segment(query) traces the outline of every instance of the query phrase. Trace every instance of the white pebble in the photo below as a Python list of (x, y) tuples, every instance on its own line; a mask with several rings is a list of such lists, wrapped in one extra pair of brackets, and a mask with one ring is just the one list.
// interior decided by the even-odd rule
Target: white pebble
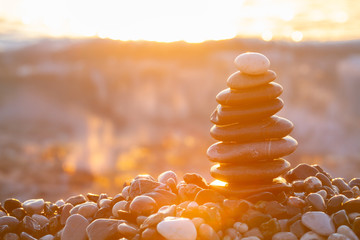
[(247, 52), (237, 56), (234, 62), (237, 68), (242, 72), (246, 74), (252, 75), (256, 75), (263, 74), (268, 70), (270, 66), (270, 62), (268, 58), (262, 54), (253, 52)]
[(353, 231), (353, 230), (349, 228), (349, 227), (345, 225), (342, 225), (338, 227), (337, 232), (338, 233), (342, 234), (346, 236), (351, 240), (359, 240), (359, 239)]
[(33, 213), (39, 214), (43, 211), (45, 203), (43, 199), (31, 199), (29, 200), (28, 200), (23, 203), (23, 207), (28, 214), (35, 214)]
[(238, 232), (243, 233), (247, 232), (249, 229), (248, 225), (245, 223), (239, 222), (235, 222), (233, 225), (233, 226)]
[(301, 221), (303, 224), (314, 232), (321, 235), (325, 236), (329, 236), (330, 234), (335, 233), (335, 227), (330, 217), (326, 213), (319, 211), (310, 211), (312, 212), (307, 212), (301, 216)]
[(197, 236), (197, 232), (195, 227), (193, 223), (190, 219), (184, 218), (171, 217), (167, 217), (161, 222), (157, 225), (157, 231), (164, 237), (169, 240), (195, 240)]
[(310, 231), (306, 233), (299, 239), (302, 240), (325, 240), (325, 238), (321, 236), (314, 232)]
[(125, 207), (128, 202), (124, 200), (118, 202), (113, 206), (112, 210), (112, 214), (116, 217), (119, 217), (118, 212), (120, 210), (125, 210)]
[(297, 240), (297, 238), (295, 234), (291, 232), (279, 232), (273, 235), (272, 240)]

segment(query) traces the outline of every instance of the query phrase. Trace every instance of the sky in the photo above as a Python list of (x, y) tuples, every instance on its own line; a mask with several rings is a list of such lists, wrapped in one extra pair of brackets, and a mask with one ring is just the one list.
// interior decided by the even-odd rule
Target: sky
[(8, 36), (29, 38), (34, 37), (97, 37), (124, 40), (145, 40), (167, 42), (183, 40), (189, 42), (201, 42), (207, 40), (217, 40), (238, 37), (246, 37), (259, 38), (267, 41), (279, 39), (293, 41), (300, 41), (313, 40), (322, 41), (351, 40), (360, 38), (360, 0), (224, 0), (220, 1), (206, 0), (105, 0), (98, 1), (90, 0), (0, 0), (0, 39)]

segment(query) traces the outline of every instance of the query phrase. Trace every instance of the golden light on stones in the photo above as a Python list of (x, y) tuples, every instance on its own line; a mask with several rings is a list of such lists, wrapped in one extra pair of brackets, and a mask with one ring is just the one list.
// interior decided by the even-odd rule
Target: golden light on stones
[(235, 65), (239, 71), (231, 75), (227, 81), (228, 88), (220, 92), (215, 98), (219, 104), (211, 116), (211, 120), (214, 124), (210, 132), (213, 138), (219, 141), (208, 148), (207, 153), (209, 160), (215, 162), (210, 171), (211, 175), (216, 179), (210, 186), (226, 195), (246, 196), (264, 191), (274, 192), (284, 190), (289, 187), (280, 176), (290, 168), (290, 163), (281, 158), (292, 153), (297, 147), (297, 141), (288, 135), (293, 130), (293, 125), (289, 120), (273, 115), (282, 109), (284, 103), (279, 97), (284, 89), (280, 85), (273, 82), (276, 78), (276, 73), (270, 70), (270, 62), (264, 55), (257, 53), (246, 53), (238, 56), (235, 60)]

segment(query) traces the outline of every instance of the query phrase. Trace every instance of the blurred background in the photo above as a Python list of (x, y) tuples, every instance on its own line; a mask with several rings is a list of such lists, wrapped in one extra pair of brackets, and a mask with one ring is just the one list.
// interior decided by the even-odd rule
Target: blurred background
[(185, 0), (122, 1), (116, 0), (89, 1), (85, 0), (0, 0), (0, 199), (16, 197), (22, 200), (39, 197), (51, 200), (67, 197), (72, 194), (89, 192), (115, 194), (121, 191), (124, 182), (144, 172), (155, 176), (166, 170), (174, 170), (180, 177), (187, 172), (198, 172), (210, 181), (209, 169), (211, 165), (206, 156), (206, 150), (214, 141), (209, 134), (210, 124), (209, 117), (216, 106), (215, 95), (226, 87), (226, 78), (236, 70), (232, 62), (237, 55), (247, 51), (258, 51), (269, 57), (272, 68), (278, 75), (277, 82), (283, 85), (285, 106), (278, 115), (288, 118), (296, 125), (292, 135), (300, 142), (297, 151), (287, 158), (295, 166), (298, 162), (318, 163), (334, 176), (349, 179), (360, 175), (360, 2), (355, 0), (272, 0), (195, 1)]

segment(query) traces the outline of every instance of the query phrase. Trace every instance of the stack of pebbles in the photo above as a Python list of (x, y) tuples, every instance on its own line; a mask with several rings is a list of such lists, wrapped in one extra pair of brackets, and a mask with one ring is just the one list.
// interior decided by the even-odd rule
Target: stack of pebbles
[(31, 199), (23, 202), (12, 198), (4, 200), (0, 206), (0, 239), (9, 240), (87, 240), (137, 240), (141, 239), (148, 240), (263, 240), (271, 239), (276, 240), (360, 240), (360, 178), (356, 178), (348, 182), (341, 178), (333, 178), (318, 165), (301, 164), (285, 173), (284, 177), (290, 186), (289, 191), (274, 194), (269, 192), (264, 195), (254, 194), (245, 198), (227, 197), (210, 188), (205, 179), (197, 173), (186, 173), (181, 181), (173, 171), (164, 172), (156, 179), (147, 175), (136, 176), (118, 195), (96, 194), (77, 195), (53, 202), (44, 201), (44, 199)]
[(211, 117), (211, 121), (215, 124), (211, 130), (212, 137), (219, 141), (208, 148), (207, 155), (210, 160), (218, 163), (211, 168), (211, 175), (220, 181), (216, 181), (211, 185), (226, 195), (232, 195), (241, 197), (259, 192), (269, 191), (274, 192), (279, 192), (289, 187), (282, 178), (277, 178), (291, 167), (288, 161), (280, 158), (293, 152), (297, 146), (296, 140), (287, 135), (292, 131), (293, 125), (289, 120), (273, 115), (283, 108), (283, 101), (278, 97), (282, 92), (282, 86), (272, 81), (276, 78), (275, 72), (269, 70), (270, 62), (264, 55), (257, 53), (245, 53), (238, 56), (235, 60), (235, 64), (239, 71), (231, 75), (227, 81), (228, 88), (219, 93), (216, 98), (219, 104)]

